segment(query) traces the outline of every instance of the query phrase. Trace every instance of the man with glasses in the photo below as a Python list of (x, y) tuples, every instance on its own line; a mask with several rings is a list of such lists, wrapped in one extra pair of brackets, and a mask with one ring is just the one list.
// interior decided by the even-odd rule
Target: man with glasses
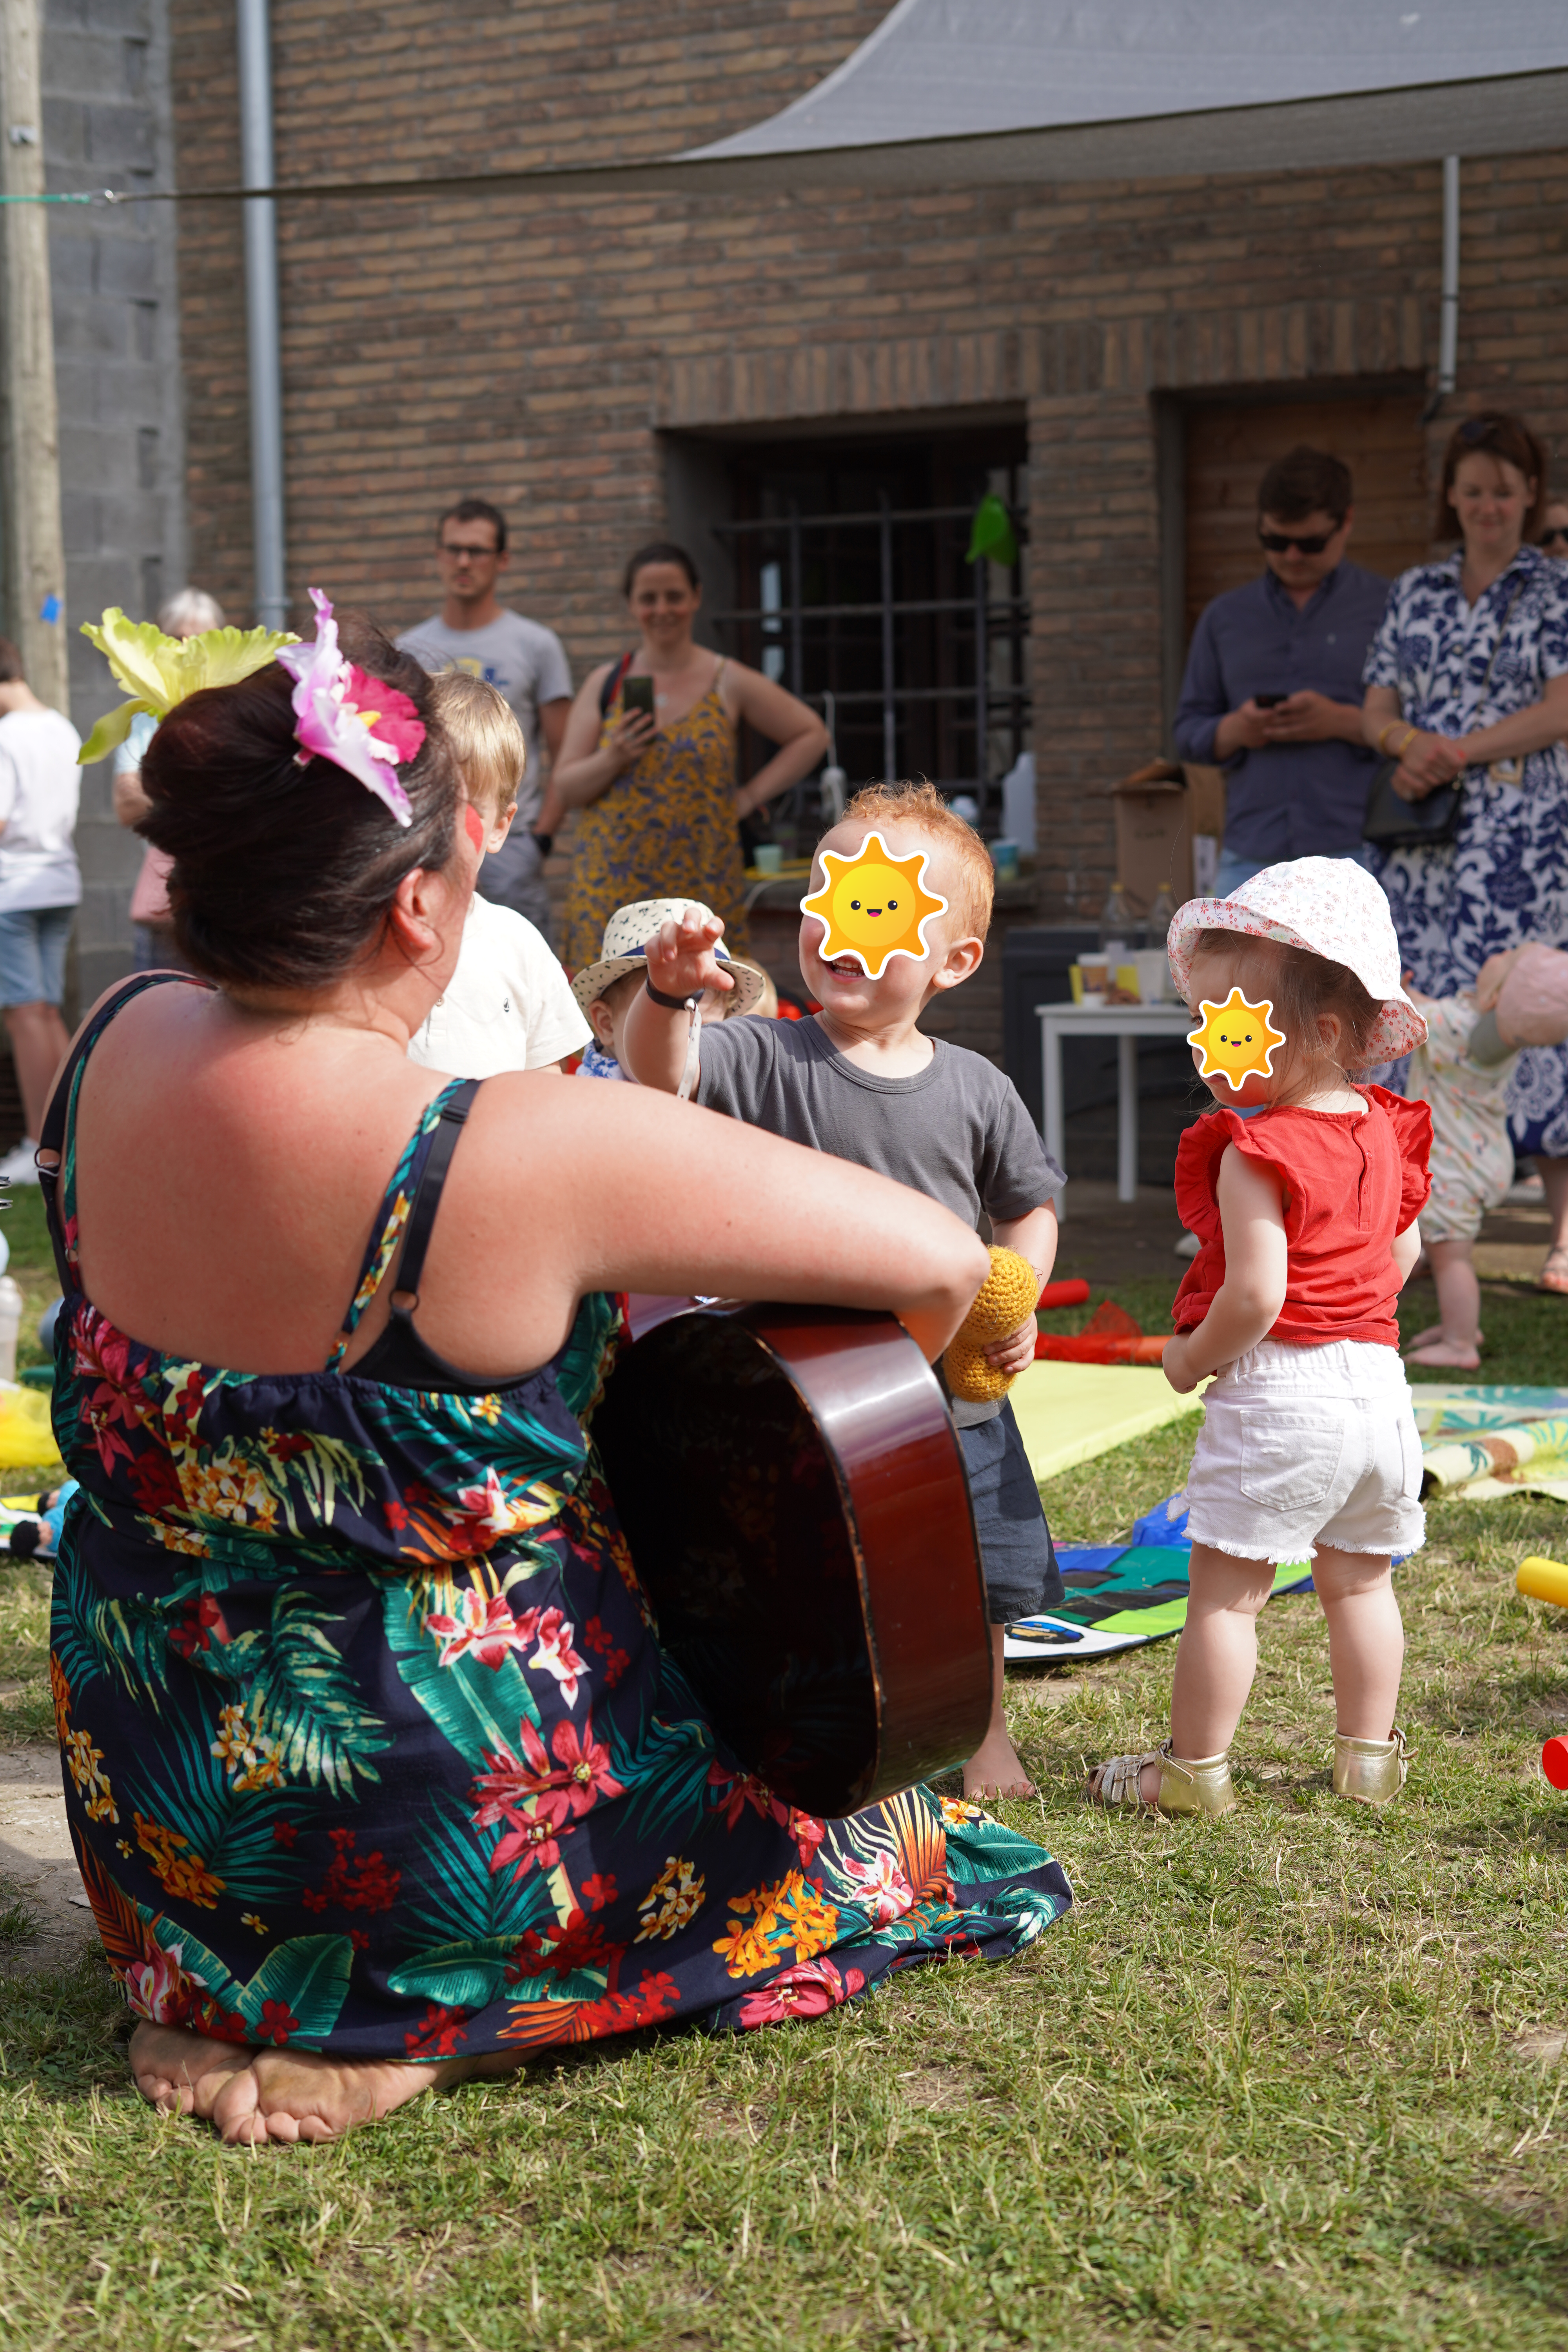
[(1222, 765), (1226, 771), (1226, 822), (1215, 891), (1226, 897), (1266, 866), (1307, 855), (1362, 856), (1361, 832), (1375, 761), (1363, 740), (1361, 675), (1367, 648), (1383, 615), (1388, 582), (1344, 559), (1353, 519), (1351, 471), (1329, 454), (1300, 444), (1268, 468), (1258, 488), (1258, 533), (1266, 566), (1258, 579), (1213, 600), (1199, 620), (1190, 650), (1174, 728), (1177, 753), (1190, 762)]
[(508, 561), (507, 525), (500, 509), (482, 499), (467, 497), (441, 514), (437, 530), (437, 562), (446, 597), (441, 611), (398, 637), (397, 643), (432, 674), (454, 667), (482, 678), (500, 690), (517, 716), (527, 745), (527, 763), (510, 834), (500, 850), (487, 856), (480, 874), (483, 897), (521, 913), (549, 938), (549, 910), (542, 867), (557, 813), (546, 783), (540, 739), (553, 763), (572, 706), (573, 680), (564, 650), (553, 631), (500, 604), (496, 587)]

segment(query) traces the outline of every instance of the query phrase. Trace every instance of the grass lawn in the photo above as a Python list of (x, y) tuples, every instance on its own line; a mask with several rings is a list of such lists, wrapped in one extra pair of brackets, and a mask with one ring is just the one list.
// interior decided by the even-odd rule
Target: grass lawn
[[(1158, 1735), (1174, 1644), (1101, 1664), (1011, 1680), (1010, 1720), (1042, 1796), (1004, 1811), (1062, 1857), (1078, 1907), (1016, 1964), (926, 1968), (823, 2021), (723, 2041), (647, 2035), (546, 2057), (515, 2078), (426, 2101), (336, 2147), (253, 2154), (218, 2149), (202, 2127), (158, 2121), (126, 2092), (120, 2008), (96, 1959), (60, 1978), (0, 1978), (0, 2344), (337, 2352), (362, 2347), (1237, 2347), (1251, 2352), (1564, 2351), (1568, 2332), (1568, 1803), (1538, 1773), (1542, 1732), (1568, 1727), (1568, 1615), (1516, 1598), (1511, 1572), (1525, 1550), (1568, 1549), (1559, 1507), (1528, 1499), (1432, 1510), (1428, 1546), (1398, 1577), (1410, 1647), (1402, 1714), (1415, 1751), (1409, 1790), (1385, 1815), (1340, 1804), (1328, 1789), (1331, 1711), (1322, 1627), (1310, 1597), (1275, 1601), (1262, 1618), (1260, 1677), (1235, 1752), (1242, 1810), (1219, 1824), (1097, 1818), (1078, 1798), (1084, 1759)], [(1104, 1541), (1184, 1478), (1191, 1423), (1068, 1473), (1046, 1490), (1059, 1537)], [(41, 1574), (0, 1567), (0, 1685), (19, 1685), (0, 1737), (37, 1731), (46, 1596)], [(1558, 1377), (1557, 1301), (1488, 1299), (1500, 1378)]]

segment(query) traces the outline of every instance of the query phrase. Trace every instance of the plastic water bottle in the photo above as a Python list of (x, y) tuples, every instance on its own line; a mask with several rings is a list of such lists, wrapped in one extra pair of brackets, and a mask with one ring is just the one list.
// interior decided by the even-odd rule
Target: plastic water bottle
[(1118, 879), (1113, 885), (1102, 909), (1100, 924), (1100, 943), (1101, 954), (1108, 962), (1125, 962), (1131, 955), (1134, 919), (1121, 883)]
[(16, 1362), (17, 1340), (23, 1311), (23, 1297), (17, 1283), (7, 1274), (0, 1275), (0, 1381), (14, 1383), (16, 1380)]

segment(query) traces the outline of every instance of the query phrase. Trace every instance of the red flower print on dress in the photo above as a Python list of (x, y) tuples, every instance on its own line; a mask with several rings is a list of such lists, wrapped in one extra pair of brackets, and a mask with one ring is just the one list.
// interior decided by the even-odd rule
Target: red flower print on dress
[(463, 2008), (449, 2008), (433, 2002), (416, 2027), (404, 2033), (407, 2059), (429, 2061), (454, 2055), (466, 2037), (466, 2021), (470, 2012)]
[(284, 2000), (270, 1999), (264, 2002), (257, 2032), (258, 2040), (279, 2045), (286, 2043), (292, 2033), (299, 2030), (300, 2021)]
[(513, 1983), (551, 1971), (562, 1977), (584, 1968), (606, 1971), (624, 1956), (625, 1947), (609, 1942), (601, 1925), (589, 1920), (580, 1908), (574, 1908), (564, 1922), (555, 1921), (542, 1930), (528, 1929), (515, 1948), (507, 1969), (507, 1981)]
[(347, 1829), (335, 1829), (329, 1832), (335, 1853), (320, 1891), (304, 1891), (300, 1899), (306, 1909), (320, 1913), (334, 1903), (349, 1910), (362, 1910), (374, 1914), (391, 1910), (395, 1903), (401, 1880), (401, 1870), (387, 1870), (380, 1850), (362, 1857), (354, 1852), (357, 1832)]
[(802, 1870), (808, 1870), (826, 1833), (823, 1822), (784, 1803), (756, 1774), (741, 1775), (716, 1762), (708, 1774), (708, 1786), (727, 1792), (717, 1801), (727, 1828), (732, 1831), (747, 1803), (763, 1819), (771, 1818), (795, 1840)]
[(540, 1611), (531, 1610), (517, 1620), (503, 1596), (497, 1594), (487, 1596), (469, 1587), (456, 1593), (456, 1613), (432, 1612), (426, 1619), (426, 1628), (443, 1643), (439, 1664), (447, 1668), (470, 1650), (487, 1666), (497, 1671), (511, 1648), (524, 1648), (534, 1637), (540, 1624)]
[(155, 2023), (184, 2024), (201, 1989), (200, 1980), (185, 1972), (183, 1966), (183, 1945), (164, 1948), (143, 1929), (148, 1958), (127, 1968), (124, 1978), (128, 2004), (133, 2014)]
[(589, 1672), (585, 1660), (573, 1647), (574, 1626), (558, 1607), (544, 1611), (538, 1621), (539, 1646), (529, 1664), (531, 1668), (542, 1668), (553, 1675), (561, 1685), (568, 1707), (574, 1707), (579, 1692), (579, 1677)]
[(297, 1843), (298, 1835), (297, 1826), (289, 1821), (280, 1821), (274, 1824), (272, 1834), (275, 1843), (288, 1850), (293, 1849)]
[(583, 1881), (581, 1891), (592, 1909), (597, 1910), (614, 1904), (617, 1898), (618, 1889), (615, 1874), (602, 1875), (596, 1874)]
[(586, 1645), (605, 1660), (605, 1685), (607, 1689), (614, 1689), (631, 1663), (629, 1653), (616, 1644), (614, 1635), (606, 1630), (600, 1618), (596, 1614), (587, 1621), (583, 1632), (583, 1638)]
[(591, 1712), (585, 1720), (580, 1739), (575, 1724), (563, 1720), (555, 1726), (551, 1745), (563, 1769), (554, 1777), (565, 1791), (574, 1815), (584, 1815), (600, 1798), (622, 1794), (622, 1784), (609, 1772), (609, 1749), (594, 1739)]
[(204, 1653), (228, 1641), (228, 1636), (219, 1604), (215, 1595), (204, 1594), (187, 1601), (180, 1624), (170, 1630), (169, 1644), (188, 1661), (197, 1652)]
[(527, 1761), (521, 1760), (505, 1748), (486, 1755), (489, 1771), (473, 1779), (472, 1793), (481, 1801), (470, 1818), (476, 1829), (507, 1823), (508, 1834), (499, 1841), (489, 1864), (494, 1874), (514, 1861), (519, 1864), (513, 1877), (521, 1880), (531, 1867), (551, 1870), (560, 1861), (559, 1837), (575, 1810), (532, 1725), (522, 1723), (519, 1734)]
[(183, 1508), (184, 1497), (174, 1462), (159, 1445), (129, 1461), (125, 1475), (129, 1486), (143, 1511), (156, 1515), (171, 1508)]
[(911, 1909), (915, 1895), (908, 1879), (890, 1853), (879, 1852), (869, 1862), (849, 1854), (840, 1856), (840, 1868), (858, 1891), (857, 1898), (868, 1910), (873, 1925), (881, 1928)]
[(783, 1970), (765, 1986), (742, 1998), (739, 2019), (743, 2029), (784, 2021), (793, 2018), (810, 2019), (823, 2015), (861, 1990), (866, 1980), (861, 1970), (851, 1969), (842, 1974), (832, 1960), (814, 1958)]

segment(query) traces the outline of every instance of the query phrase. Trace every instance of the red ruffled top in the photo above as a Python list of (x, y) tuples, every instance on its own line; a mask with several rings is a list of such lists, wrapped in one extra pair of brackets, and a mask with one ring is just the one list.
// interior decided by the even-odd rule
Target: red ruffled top
[(1245, 1118), (1223, 1108), (1203, 1117), (1182, 1138), (1176, 1159), (1175, 1196), (1182, 1222), (1201, 1245), (1179, 1288), (1172, 1315), (1178, 1332), (1201, 1323), (1225, 1277), (1225, 1255), (1216, 1195), (1220, 1159), (1231, 1145), (1280, 1181), (1288, 1249), (1288, 1289), (1284, 1306), (1268, 1338), (1307, 1347), (1345, 1339), (1397, 1346), (1399, 1277), (1391, 1257), (1393, 1241), (1417, 1217), (1429, 1194), (1430, 1108), (1374, 1086), (1358, 1088), (1369, 1106), (1365, 1113), (1329, 1113), (1284, 1105)]

